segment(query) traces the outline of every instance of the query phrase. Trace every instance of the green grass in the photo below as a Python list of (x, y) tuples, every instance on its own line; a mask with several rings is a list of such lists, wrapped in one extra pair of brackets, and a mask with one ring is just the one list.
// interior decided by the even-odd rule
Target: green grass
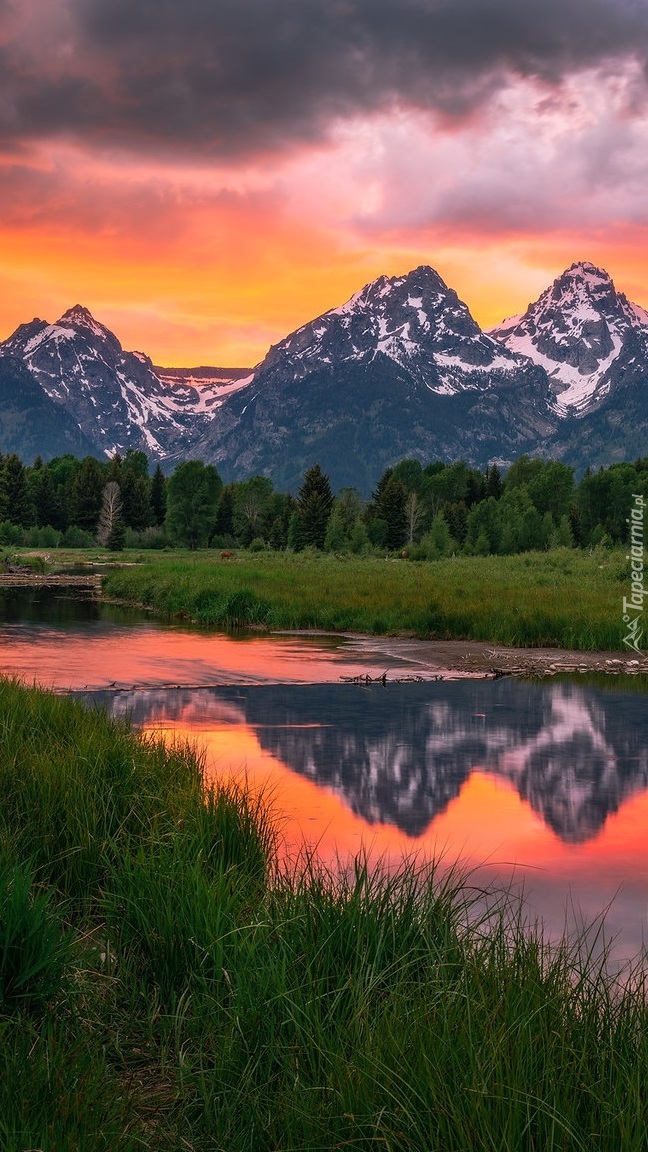
[(349, 558), (320, 554), (239, 554), (235, 560), (221, 561), (217, 553), (150, 555), (134, 566), (107, 571), (103, 580), (105, 595), (150, 607), (159, 613), (225, 628), (259, 625), (277, 629), (317, 629), (385, 634), (403, 633), (423, 638), (466, 639), (517, 646), (620, 650), (625, 629), (622, 619), (622, 598), (629, 590), (628, 568), (624, 553), (599, 550), (592, 553), (564, 549), (553, 552), (504, 557), (461, 557), (434, 562), (416, 562), (371, 558)]
[(4, 1150), (151, 1152), (377, 1151), (392, 1152), (577, 1152), (643, 1152), (648, 1124), (648, 1021), (640, 976), (619, 987), (577, 945), (549, 949), (505, 896), (490, 895), (489, 911), (465, 878), (407, 864), (394, 874), (368, 872), (361, 859), (345, 874), (332, 876), (307, 859), (287, 875), (273, 866), (274, 836), (266, 810), (241, 790), (206, 790), (199, 757), (187, 747), (168, 748), (70, 700), (0, 680), (0, 1147)]

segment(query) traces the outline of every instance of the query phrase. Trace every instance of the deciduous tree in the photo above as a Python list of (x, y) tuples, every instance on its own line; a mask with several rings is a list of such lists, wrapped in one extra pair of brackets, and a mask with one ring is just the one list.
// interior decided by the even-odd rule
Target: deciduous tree
[(214, 528), (222, 486), (222, 481), (215, 467), (211, 465), (206, 466), (198, 461), (187, 461), (178, 466), (168, 482), (166, 524), (167, 533), (172, 542), (182, 544), (193, 549), (207, 545)]
[(119, 484), (112, 479), (106, 485), (103, 492), (103, 498), (97, 531), (97, 539), (99, 544), (114, 551), (122, 550), (124, 544), (125, 530), (122, 512), (122, 505)]

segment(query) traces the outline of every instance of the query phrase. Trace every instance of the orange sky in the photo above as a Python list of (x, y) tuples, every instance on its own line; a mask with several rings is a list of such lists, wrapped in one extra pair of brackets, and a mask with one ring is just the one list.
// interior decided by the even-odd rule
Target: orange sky
[(423, 262), (435, 267), (485, 327), (523, 309), (568, 265), (583, 258), (604, 267), (630, 298), (648, 307), (648, 102), (645, 67), (648, 52), (648, 11), (620, 0), (597, 0), (584, 25), (580, 0), (456, 0), (452, 5), (398, 4), (395, 0), (277, 1), (272, 12), (258, 0), (210, 8), (201, 0), (170, 0), (163, 8), (97, 0), (0, 0), (4, 103), (0, 108), (0, 338), (34, 315), (53, 321), (74, 303), (84, 304), (131, 349), (140, 349), (164, 365), (251, 366), (292, 329), (344, 300), (377, 274), (399, 274)]

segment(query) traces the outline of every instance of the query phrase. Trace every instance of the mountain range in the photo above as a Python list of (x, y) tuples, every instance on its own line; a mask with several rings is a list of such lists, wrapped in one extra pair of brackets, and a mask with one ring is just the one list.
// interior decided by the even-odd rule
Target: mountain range
[(272, 477), (278, 487), (296, 490), (307, 467), (318, 461), (336, 486), (353, 485), (368, 493), (385, 467), (407, 456), (429, 461), (462, 459), (479, 468), (495, 462), (505, 467), (523, 452), (561, 459), (581, 470), (645, 454), (648, 425), (648, 312), (617, 291), (608, 273), (584, 261), (569, 267), (524, 313), (484, 332), (459, 297), (425, 264), (402, 276), (377, 278), (341, 305), (302, 326), (273, 347), (255, 369), (162, 368), (141, 352), (125, 352), (115, 335), (78, 304), (52, 325), (39, 318), (22, 325), (0, 345), (0, 452), (16, 451), (26, 460), (69, 452), (102, 456), (139, 448), (168, 468), (189, 457), (216, 464), (224, 480), (241, 479), (258, 472)]

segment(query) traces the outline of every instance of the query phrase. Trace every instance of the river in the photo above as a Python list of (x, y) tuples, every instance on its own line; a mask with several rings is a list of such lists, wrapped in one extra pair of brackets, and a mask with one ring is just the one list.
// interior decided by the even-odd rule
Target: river
[[(142, 729), (195, 740), (203, 750), (209, 778), (245, 777), (252, 788), (264, 790), (280, 824), (282, 851), (292, 856), (305, 844), (330, 865), (362, 851), (393, 866), (404, 856), (443, 857), (444, 867), (458, 861), (477, 885), (506, 884), (523, 893), (528, 916), (539, 918), (552, 938), (592, 923), (606, 909), (605, 932), (613, 964), (639, 956), (648, 926), (648, 714), (643, 692), (621, 690), (612, 678), (604, 688), (578, 679), (545, 680), (417, 679), (422, 668), (413, 660), (390, 653), (388, 670), (379, 643), (325, 636), (226, 636), (203, 629), (166, 625), (139, 613), (59, 591), (0, 592), (0, 671), (58, 690), (78, 693), (118, 715), (128, 714)], [(356, 684), (351, 677), (377, 677), (387, 670), (387, 683)]]

